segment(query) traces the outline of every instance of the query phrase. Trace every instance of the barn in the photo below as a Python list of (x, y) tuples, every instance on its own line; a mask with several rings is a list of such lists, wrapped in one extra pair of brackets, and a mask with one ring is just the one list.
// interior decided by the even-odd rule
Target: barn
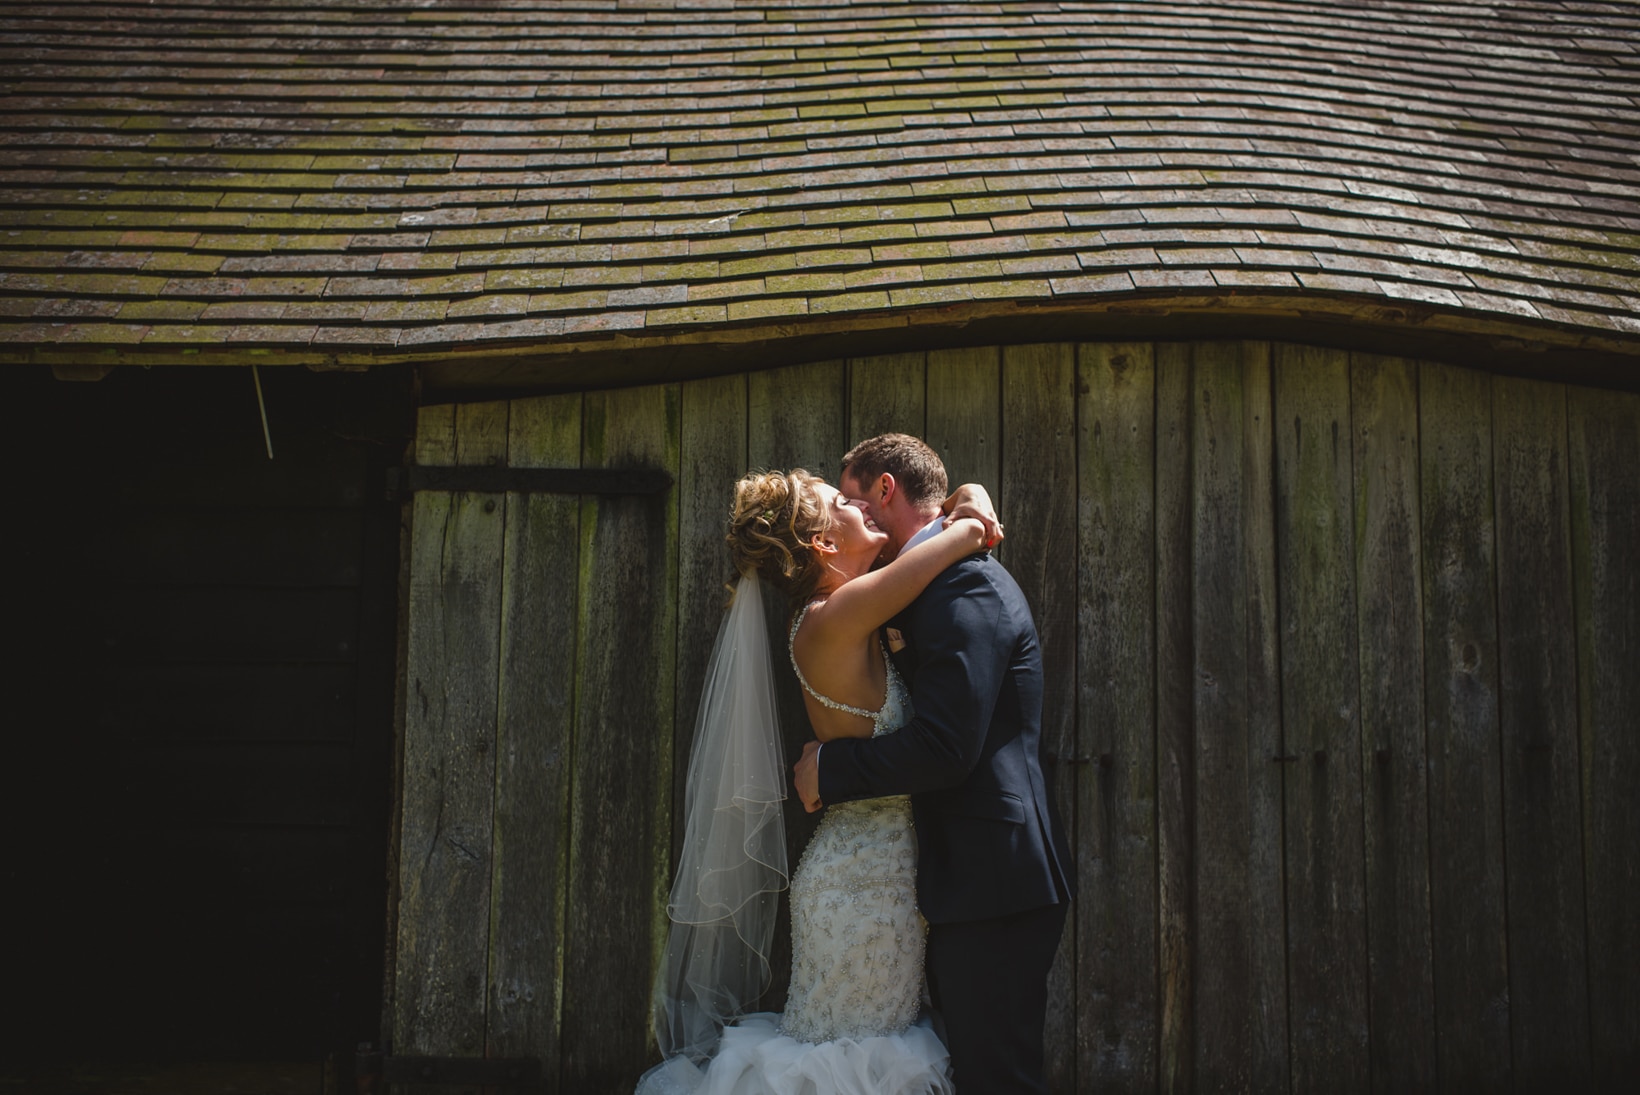
[[(3, 1), (0, 13), (0, 379), (25, 506), (5, 537), (12, 737), (9, 996), (26, 1003), (0, 1083), (22, 1091), (625, 1090), (656, 1055), (647, 1017), (696, 704), (729, 573), (720, 538), (730, 482), (750, 467), (833, 469), (852, 441), (891, 428), (927, 437), (957, 479), (987, 483), (1010, 530), (1000, 556), (1029, 595), (1048, 657), (1047, 759), (1082, 881), (1055, 972), (1047, 1048), (1056, 1091), (1618, 1090), (1640, 1062), (1640, 277), (1640, 15), (1632, 4), (1581, 0), (1329, 3), (1300, 0), (516, 0)], [(790, 680), (783, 731), (793, 755), (807, 735)], [(788, 802), (794, 851), (812, 824)]]

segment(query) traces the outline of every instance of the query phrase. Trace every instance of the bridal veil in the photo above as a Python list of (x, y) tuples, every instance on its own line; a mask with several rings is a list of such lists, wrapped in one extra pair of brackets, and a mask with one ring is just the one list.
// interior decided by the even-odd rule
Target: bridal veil
[(786, 793), (773, 672), (760, 580), (754, 575), (741, 575), (719, 630), (708, 667), (697, 718), (685, 794), (686, 825), (682, 853), (668, 905), (671, 930), (654, 991), (654, 1021), (658, 1045), (669, 1063), (683, 1057), (698, 1065), (713, 1054), (724, 1025), (752, 1008), (771, 982), (769, 956), (780, 898), (789, 878), (781, 805)]

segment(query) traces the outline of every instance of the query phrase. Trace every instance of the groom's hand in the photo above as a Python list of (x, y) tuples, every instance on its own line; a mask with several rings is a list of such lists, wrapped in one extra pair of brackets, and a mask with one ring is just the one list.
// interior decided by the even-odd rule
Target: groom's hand
[(812, 813), (821, 809), (823, 805), (819, 796), (817, 759), (820, 748), (820, 742), (812, 740), (805, 744), (801, 758), (794, 766), (794, 788), (806, 811)]

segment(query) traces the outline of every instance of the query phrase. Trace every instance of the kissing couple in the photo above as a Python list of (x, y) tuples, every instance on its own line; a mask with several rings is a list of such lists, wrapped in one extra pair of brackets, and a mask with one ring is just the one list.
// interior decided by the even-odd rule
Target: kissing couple
[[(1046, 982), (1074, 890), (1073, 865), (1050, 800), (1039, 757), (1043, 670), (1036, 629), (1024, 595), (988, 550), (1002, 535), (986, 491), (970, 484), (947, 498), (947, 476), (938, 455), (917, 437), (885, 433), (845, 454), (838, 488), (802, 470), (753, 473), (737, 482), (727, 538), (739, 577), (708, 667), (686, 786), (684, 847), (668, 907), (671, 933), (655, 989), (656, 1035), (666, 1060), (641, 1078), (639, 1095), (901, 1095), (1042, 1092)], [(794, 786), (807, 811), (826, 810), (791, 879), (792, 972), (784, 1013), (749, 1011), (772, 980), (767, 957), (787, 871), (781, 807), (786, 779), (776, 712), (775, 671), (762, 608), (765, 581), (785, 595), (792, 610), (787, 650), (815, 733), (794, 769)]]

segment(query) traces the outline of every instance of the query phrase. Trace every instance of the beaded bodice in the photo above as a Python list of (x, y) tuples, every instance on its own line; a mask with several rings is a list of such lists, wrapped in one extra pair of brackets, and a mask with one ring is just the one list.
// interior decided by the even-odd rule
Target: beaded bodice
[(788, 652), (794, 672), (805, 691), (823, 706), (872, 720), (874, 737), (897, 730), (906, 720), (909, 708), (909, 690), (884, 650), (887, 680), (883, 704), (875, 711), (847, 704), (824, 695), (813, 688), (798, 665), (794, 650), (795, 637), (814, 601), (810, 601), (797, 613), (788, 635)]

